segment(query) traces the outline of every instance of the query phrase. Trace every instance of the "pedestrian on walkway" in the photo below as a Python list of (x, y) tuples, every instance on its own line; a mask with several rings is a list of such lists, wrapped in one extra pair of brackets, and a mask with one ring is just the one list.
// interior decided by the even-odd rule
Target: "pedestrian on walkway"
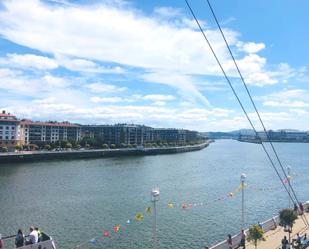
[(232, 245), (233, 247), (232, 243), (233, 244), (232, 242), (232, 238), (230, 234), (228, 234), (227, 245), (228, 245), (228, 249), (233, 249)]
[(243, 229), (241, 231), (241, 238), (238, 249), (240, 247), (244, 249), (247, 247), (245, 247), (246, 241), (246, 235)]

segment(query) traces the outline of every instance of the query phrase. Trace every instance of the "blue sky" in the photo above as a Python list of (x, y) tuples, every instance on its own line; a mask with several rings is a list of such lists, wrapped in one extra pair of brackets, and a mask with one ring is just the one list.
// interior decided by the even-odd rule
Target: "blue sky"
[[(41, 1), (37, 0), (17, 1), (3, 0), (0, 7), (0, 107), (23, 118), (30, 118), (36, 120), (67, 120), (84, 124), (136, 123), (160, 127), (171, 127), (186, 128), (204, 131), (231, 130), (250, 127), (235, 99), (186, 6), (184, 1), (125, 1), (119, 0), (93, 1)], [(309, 22), (309, 17), (306, 12), (309, 8), (309, 1), (247, 1), (241, 0), (225, 1), (213, 1), (213, 6), (264, 121), (270, 129), (291, 128), (309, 130), (309, 85), (308, 67), (309, 55), (308, 49), (309, 33), (306, 26)], [(257, 128), (261, 128), (236, 73), (235, 69), (208, 8), (206, 0), (190, 0), (191, 4), (203, 26), (218, 56), (246, 107)]]

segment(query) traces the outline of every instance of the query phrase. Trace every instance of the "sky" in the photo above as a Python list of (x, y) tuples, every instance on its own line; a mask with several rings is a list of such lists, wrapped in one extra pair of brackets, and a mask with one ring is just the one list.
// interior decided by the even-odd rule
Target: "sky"
[[(183, 128), (201, 131), (227, 131), (250, 127), (238, 103), (189, 11), (184, 0), (163, 1), (85, 0), (77, 1), (53, 0), (1, 0), (0, 5), (0, 108), (23, 118), (43, 121), (47, 120), (68, 121), (83, 124), (103, 124), (126, 123), (144, 124), (154, 127), (168, 127)], [(308, 1), (266, 0), (219, 0), (211, 2), (238, 64), (267, 129), (292, 129), (309, 130), (309, 62)], [(262, 129), (253, 109), (205, 0), (189, 0), (207, 36), (257, 130)]]

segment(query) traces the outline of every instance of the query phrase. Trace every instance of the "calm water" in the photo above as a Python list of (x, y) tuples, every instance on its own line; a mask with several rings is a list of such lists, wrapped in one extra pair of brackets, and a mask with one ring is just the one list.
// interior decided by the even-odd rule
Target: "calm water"
[[(227, 140), (218, 140), (202, 151), (181, 154), (68, 161), (42, 162), (23, 164), (0, 164), (0, 232), (4, 235), (14, 234), (18, 228), (23, 228), (25, 232), (30, 225), (37, 225), (54, 237), (58, 248), (72, 248), (76, 245), (101, 234), (103, 230), (110, 230), (112, 236), (99, 241), (94, 245), (88, 242), (80, 248), (151, 248), (151, 235), (152, 223), (151, 216), (144, 211), (150, 204), (150, 190), (155, 186), (159, 186), (161, 191), (160, 201), (158, 203), (158, 232), (159, 248), (200, 248), (206, 244), (212, 244), (226, 238), (227, 233), (237, 233), (240, 228), (240, 193), (224, 201), (213, 201), (219, 197), (227, 194), (239, 186), (239, 179), (242, 172), (247, 174), (248, 189), (246, 189), (246, 223), (250, 224), (267, 219), (278, 212), (283, 207), (288, 205), (287, 194), (281, 189), (278, 181), (259, 145)], [(275, 145), (284, 164), (290, 164), (297, 175), (293, 179), (295, 188), (301, 200), (309, 199), (309, 163), (309, 144), (294, 144), (282, 143)], [(113, 226), (118, 224), (125, 225), (128, 219), (133, 219), (136, 212), (144, 212), (145, 219), (141, 222), (132, 221), (130, 225), (121, 228), (119, 233), (112, 232)], [(194, 206), (185, 210), (180, 207), (171, 209), (166, 206), (170, 201), (176, 204), (204, 202), (202, 206)], [(270, 191), (258, 191), (251, 187), (275, 187)]]

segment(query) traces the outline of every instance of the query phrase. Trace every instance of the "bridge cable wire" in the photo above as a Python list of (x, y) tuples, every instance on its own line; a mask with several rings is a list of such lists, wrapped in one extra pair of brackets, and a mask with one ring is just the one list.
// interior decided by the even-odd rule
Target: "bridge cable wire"
[[(206, 0), (211, 11), (215, 21), (221, 34), (227, 48), (236, 68), (240, 78), (244, 86), (256, 113), (266, 135), (267, 140), (270, 144), (273, 152), (286, 179), (288, 179), (288, 177), (286, 173), (276, 150), (272, 142), (262, 119), (254, 101), (247, 85), (241, 72), (234, 56), (231, 50), (223, 31), (215, 13), (210, 2), (210, 0)], [(291, 184), (290, 181), (287, 181), (290, 188), (291, 189), (298, 206), (299, 201), (296, 194), (294, 189)], [(309, 225), (307, 218), (304, 216), (308, 225)], [(257, 132), (255, 136), (258, 136)]]
[[(247, 112), (244, 107), (235, 90), (231, 83), (231, 82), (225, 71), (209, 41), (205, 33), (196, 17), (192, 8), (187, 0), (185, 0), (186, 3), (202, 34), (209, 47), (219, 66), (224, 76), (228, 83), (244, 113), (247, 119), (255, 133), (256, 134), (258, 133), (257, 132), (250, 118), (249, 117)], [(261, 142), (262, 147), (268, 158), (272, 166), (280, 180), (282, 184), (289, 196), (293, 203), (295, 204), (295, 201), (284, 183), (284, 181), (275, 165), (268, 152), (266, 149), (265, 145)], [(303, 220), (306, 226), (308, 224)], [(261, 140), (260, 136), (259, 139)]]

